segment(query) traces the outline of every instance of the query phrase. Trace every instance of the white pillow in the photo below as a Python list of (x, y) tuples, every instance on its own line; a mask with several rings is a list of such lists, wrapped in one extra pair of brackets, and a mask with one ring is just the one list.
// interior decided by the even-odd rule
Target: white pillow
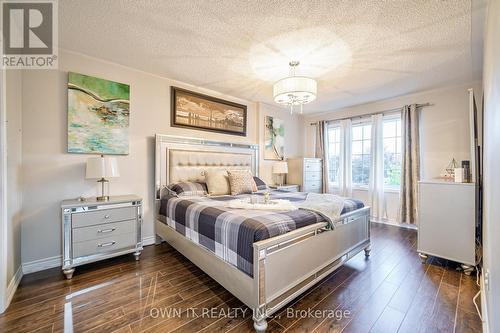
[(230, 194), (230, 186), (227, 171), (225, 170), (216, 169), (214, 170), (208, 170), (204, 171), (205, 180), (207, 187), (209, 195), (226, 195)]

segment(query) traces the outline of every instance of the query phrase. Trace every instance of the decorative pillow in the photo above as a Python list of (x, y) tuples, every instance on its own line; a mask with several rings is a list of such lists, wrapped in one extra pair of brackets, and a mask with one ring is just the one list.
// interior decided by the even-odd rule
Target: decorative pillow
[(207, 188), (207, 184), (202, 182), (181, 182), (167, 186), (169, 190), (179, 197), (186, 196), (206, 196), (208, 192)]
[(207, 170), (203, 172), (208, 190), (209, 195), (226, 195), (230, 194), (230, 187), (229, 182), (228, 175), (226, 170)]
[(231, 191), (231, 195), (236, 195), (244, 193), (250, 193), (254, 192), (254, 188), (256, 191), (256, 185), (251, 172), (248, 170), (232, 170), (228, 171), (229, 177), (229, 182)]
[(254, 176), (253, 179), (255, 183), (256, 189), (254, 192), (262, 190), (268, 190), (268, 186), (267, 185), (263, 180), (258, 177)]

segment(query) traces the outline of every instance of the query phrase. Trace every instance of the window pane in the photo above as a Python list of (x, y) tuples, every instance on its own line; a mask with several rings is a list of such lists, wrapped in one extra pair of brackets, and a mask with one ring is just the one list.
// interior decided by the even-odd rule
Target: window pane
[(352, 129), (352, 140), (362, 140), (363, 138), (363, 133), (362, 135), (363, 129), (361, 126), (353, 126)]
[(353, 141), (352, 144), (352, 154), (361, 154), (362, 152), (362, 141)]
[(396, 143), (396, 153), (401, 154), (402, 144), (401, 138), (399, 138), (401, 137), (397, 138)]
[(364, 125), (363, 128), (363, 139), (368, 140), (366, 139), (370, 140), (371, 138), (371, 125)]
[(396, 139), (394, 138), (385, 138), (384, 141), (384, 152), (387, 153), (396, 153)]
[(358, 184), (361, 182), (362, 172), (362, 155), (353, 155), (352, 158), (352, 180), (354, 184)]
[(371, 140), (367, 140), (369, 141), (364, 141), (363, 144), (363, 154), (371, 154)]
[(401, 136), (401, 119), (398, 119), (396, 123), (396, 127), (397, 126), (396, 128), (397, 134), (399, 136)]
[(329, 171), (329, 181), (337, 186), (339, 183), (339, 174), (340, 152), (340, 127), (330, 127), (328, 131), (328, 137), (329, 143), (328, 141)]
[(384, 138), (390, 137), (394, 137), (396, 134), (396, 121), (384, 121), (383, 128), (383, 134)]
[(371, 164), (371, 160), (370, 155), (364, 155), (363, 158), (363, 185), (368, 185), (369, 181), (370, 169)]

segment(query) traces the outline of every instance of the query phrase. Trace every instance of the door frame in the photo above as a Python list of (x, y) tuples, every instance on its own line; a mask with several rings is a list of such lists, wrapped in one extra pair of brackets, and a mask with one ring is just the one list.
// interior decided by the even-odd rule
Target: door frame
[(6, 115), (6, 69), (0, 69), (0, 141), (0, 313), (2, 313), (6, 310), (7, 302), (7, 156)]

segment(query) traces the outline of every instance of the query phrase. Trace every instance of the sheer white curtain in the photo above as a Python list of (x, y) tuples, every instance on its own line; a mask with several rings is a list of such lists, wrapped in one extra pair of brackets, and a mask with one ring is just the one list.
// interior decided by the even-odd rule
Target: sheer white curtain
[(343, 196), (352, 196), (352, 156), (351, 151), (352, 143), (352, 139), (351, 135), (352, 131), (352, 123), (350, 119), (340, 120), (340, 156), (339, 165), (340, 163), (339, 172), (339, 194)]
[(379, 220), (387, 218), (385, 197), (384, 192), (384, 150), (383, 127), (383, 114), (378, 114), (371, 117), (372, 126), (371, 129), (371, 165), (369, 181), (369, 200), (371, 208), (371, 214), (373, 218)]

